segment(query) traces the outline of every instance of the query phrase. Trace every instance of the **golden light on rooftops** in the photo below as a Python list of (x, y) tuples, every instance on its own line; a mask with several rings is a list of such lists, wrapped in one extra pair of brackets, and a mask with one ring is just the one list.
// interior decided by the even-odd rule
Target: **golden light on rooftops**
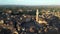
[(0, 24), (3, 24), (5, 22), (2, 20), (0, 20)]
[(36, 15), (36, 21), (40, 24), (44, 24), (42, 23), (46, 24), (48, 23), (44, 20), (45, 19), (39, 18), (39, 12), (37, 8)]

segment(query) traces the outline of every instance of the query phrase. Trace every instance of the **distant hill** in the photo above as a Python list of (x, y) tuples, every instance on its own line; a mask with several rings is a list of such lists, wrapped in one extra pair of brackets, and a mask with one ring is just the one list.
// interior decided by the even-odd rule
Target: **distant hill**
[(49, 8), (60, 8), (60, 5), (45, 5), (33, 6), (29, 5), (31, 6), (27, 5), (0, 5), (0, 7), (28, 7), (39, 8), (43, 7), (46, 8), (46, 7)]

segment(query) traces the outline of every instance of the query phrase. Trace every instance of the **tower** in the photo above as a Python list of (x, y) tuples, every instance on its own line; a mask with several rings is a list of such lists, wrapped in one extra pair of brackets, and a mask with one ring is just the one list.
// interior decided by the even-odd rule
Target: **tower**
[(38, 23), (38, 17), (39, 13), (37, 8), (36, 15), (36, 20)]

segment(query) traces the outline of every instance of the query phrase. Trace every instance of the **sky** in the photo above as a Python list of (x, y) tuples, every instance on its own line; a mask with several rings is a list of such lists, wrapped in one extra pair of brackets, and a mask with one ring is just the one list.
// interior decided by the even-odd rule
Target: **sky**
[(0, 0), (0, 5), (60, 5), (60, 0)]

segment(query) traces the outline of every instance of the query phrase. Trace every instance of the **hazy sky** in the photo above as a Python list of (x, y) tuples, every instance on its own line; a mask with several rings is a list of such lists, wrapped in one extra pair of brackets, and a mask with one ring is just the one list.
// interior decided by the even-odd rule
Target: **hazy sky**
[(60, 5), (60, 0), (0, 0), (0, 5)]

